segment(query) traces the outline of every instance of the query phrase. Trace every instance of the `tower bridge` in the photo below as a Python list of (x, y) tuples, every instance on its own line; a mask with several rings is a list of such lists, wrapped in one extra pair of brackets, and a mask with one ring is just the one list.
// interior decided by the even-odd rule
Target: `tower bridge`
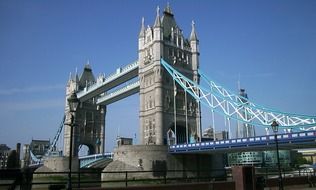
[[(163, 16), (160, 18), (160, 10), (157, 8), (156, 18), (153, 26), (145, 28), (145, 22), (143, 18), (138, 40), (138, 60), (124, 67), (118, 69), (108, 76), (95, 79), (90, 66), (86, 65), (82, 74), (71, 77), (67, 84), (66, 100), (74, 91), (80, 101), (80, 105), (76, 113), (74, 138), (73, 149), (74, 156), (76, 156), (79, 144), (84, 144), (91, 148), (93, 153), (102, 153), (104, 150), (104, 134), (106, 111), (107, 105), (136, 93), (139, 93), (140, 99), (140, 130), (141, 144), (148, 145), (166, 145), (167, 139), (167, 132), (169, 127), (178, 132), (179, 140), (185, 141), (183, 137), (189, 134), (200, 134), (200, 105), (193, 97), (187, 96), (181, 88), (178, 88), (176, 97), (178, 106), (172, 98), (174, 91), (174, 81), (171, 76), (166, 73), (163, 66), (160, 62), (162, 58), (174, 63), (174, 66), (179, 69), (194, 81), (199, 82), (199, 76), (198, 72), (199, 62), (198, 41), (195, 29), (194, 23), (192, 23), (192, 30), (189, 39), (185, 38), (182, 31), (176, 23), (172, 10), (168, 5), (163, 12)], [(68, 155), (70, 143), (69, 141), (70, 133), (70, 126), (64, 125), (64, 154)], [(65, 122), (69, 121), (70, 115), (67, 101), (65, 112), (66, 117)], [(184, 115), (184, 100), (189, 104), (190, 110)], [(97, 146), (94, 144), (97, 140), (101, 143)], [(125, 85), (124, 84), (132, 80), (132, 83)]]
[(138, 62), (136, 61), (122, 68), (118, 68), (115, 72), (111, 74), (107, 77), (101, 77), (99, 80), (95, 81), (91, 81), (94, 82), (90, 85), (86, 85), (83, 90), (78, 90), (77, 95), (77, 96), (81, 102), (84, 102), (97, 96), (113, 88), (130, 80), (138, 76)]
[[(157, 8), (156, 17), (153, 25), (146, 27), (144, 18), (142, 19), (140, 31), (138, 38), (138, 60), (124, 67), (119, 68), (107, 77), (103, 76), (95, 78), (90, 65), (86, 65), (81, 75), (71, 76), (67, 84), (66, 93), (65, 116), (63, 128), (64, 128), (64, 156), (77, 157), (79, 145), (88, 145), (90, 154), (103, 155), (105, 151), (105, 119), (108, 105), (139, 92), (140, 105), (139, 109), (140, 133), (140, 145), (130, 147), (130, 152), (126, 155), (118, 148), (113, 159), (135, 168), (139, 168), (139, 160), (142, 160), (142, 168), (151, 169), (155, 160), (166, 162), (166, 167), (189, 167), (177, 159), (173, 158), (171, 154), (179, 152), (183, 153), (206, 152), (214, 150), (231, 150), (233, 146), (237, 150), (242, 150), (247, 144), (251, 145), (251, 149), (261, 148), (265, 149), (271, 147), (271, 142), (264, 141), (263, 137), (256, 137), (246, 136), (245, 140), (231, 139), (226, 141), (202, 142), (201, 121), (201, 106), (205, 106), (210, 112), (214, 121), (214, 114), (219, 114), (229, 123), (233, 120), (246, 124), (255, 128), (260, 127), (269, 127), (273, 121), (279, 122), (280, 127), (297, 131), (303, 131), (308, 128), (316, 126), (316, 117), (282, 112), (262, 106), (250, 101), (244, 96), (237, 95), (212, 80), (199, 69), (199, 42), (194, 22), (192, 22), (191, 32), (188, 38), (184, 36), (183, 32), (176, 22), (175, 17), (168, 4), (160, 17), (161, 10)], [(304, 136), (299, 136), (293, 139), (284, 138), (284, 144), (315, 146), (316, 132), (311, 132)], [(74, 92), (81, 103), (75, 113), (74, 130), (72, 134), (70, 124), (72, 115), (67, 100)], [(203, 159), (209, 163), (210, 159), (214, 164), (217, 158)], [(72, 135), (74, 139), (71, 146), (70, 137)], [(59, 128), (57, 135), (57, 140), (61, 133)], [(70, 155), (70, 146), (74, 149)], [(169, 142), (169, 149), (166, 147)]]

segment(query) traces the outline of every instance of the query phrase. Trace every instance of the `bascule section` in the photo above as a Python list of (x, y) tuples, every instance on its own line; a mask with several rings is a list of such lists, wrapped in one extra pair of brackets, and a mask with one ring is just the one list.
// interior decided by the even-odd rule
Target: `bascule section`
[(197, 141), (200, 136), (200, 109), (199, 104), (178, 85), (166, 71), (160, 63), (161, 58), (165, 59), (186, 76), (197, 83), (199, 83), (199, 77), (198, 73), (199, 63), (199, 58), (198, 41), (194, 23), (192, 21), (192, 30), (190, 36), (186, 38), (181, 29), (177, 24), (173, 13), (169, 5), (164, 9), (162, 17), (160, 17), (160, 11), (158, 6), (155, 20), (153, 26), (149, 26), (145, 27), (144, 18), (142, 20), (141, 29), (139, 34), (138, 43), (140, 91), (140, 128), (141, 144), (146, 145), (162, 145), (167, 144), (167, 131), (170, 131), (175, 137), (175, 143), (187, 143), (191, 141)]

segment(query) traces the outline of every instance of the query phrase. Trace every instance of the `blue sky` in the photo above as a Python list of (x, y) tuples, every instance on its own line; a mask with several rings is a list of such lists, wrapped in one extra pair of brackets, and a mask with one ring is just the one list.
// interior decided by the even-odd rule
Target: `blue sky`
[[(33, 1), (1, 0), (0, 5), (0, 118), (1, 124), (0, 143), (5, 143), (13, 148), (17, 142), (28, 143), (33, 139), (53, 139), (63, 115), (65, 100), (65, 86), (70, 72), (81, 71), (88, 59), (96, 76), (100, 73), (110, 74), (118, 67), (123, 66), (137, 59), (137, 39), (142, 17), (145, 17), (145, 24), (153, 25), (157, 6), (164, 8), (168, 1), (150, 1), (146, 0), (130, 1), (125, 0), (101, 1), (80, 0), (76, 1)], [(237, 82), (240, 77), (241, 87), (246, 88), (249, 98), (254, 102), (283, 111), (311, 115), (316, 115), (316, 89), (315, 85), (316, 57), (316, 0), (260, 0), (256, 1), (214, 0), (207, 1), (199, 0), (192, 1), (170, 0), (170, 4), (178, 24), (187, 37), (191, 30), (191, 21), (195, 20), (198, 37), (200, 41), (200, 66), (205, 73), (228, 88), (237, 91)], [(138, 137), (138, 94), (109, 106), (106, 119), (107, 150), (112, 150), (116, 134), (133, 137), (136, 132)], [(203, 109), (203, 127), (208, 126), (211, 122), (210, 115)]]

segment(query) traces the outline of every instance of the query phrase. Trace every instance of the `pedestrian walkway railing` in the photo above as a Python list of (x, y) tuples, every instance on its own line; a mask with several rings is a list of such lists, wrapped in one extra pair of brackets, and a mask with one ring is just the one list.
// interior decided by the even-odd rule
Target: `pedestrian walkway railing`
[[(80, 188), (83, 187), (109, 187), (118, 186), (122, 187), (150, 185), (157, 184), (175, 184), (179, 183), (212, 182), (220, 181), (225, 182), (230, 182), (234, 181), (230, 169), (197, 170), (157, 170), (145, 171), (141, 170), (135, 171), (103, 171), (100, 169), (81, 169), (76, 172), (72, 172), (72, 187)], [(17, 169), (13, 170), (0, 170), (0, 189), (38, 189), (61, 189), (66, 187), (68, 182), (68, 172), (35, 172), (30, 169)], [(282, 170), (282, 174), (285, 179), (300, 177), (300, 183), (305, 183), (313, 184), (316, 179), (314, 172), (303, 170), (287, 170), (289, 171)], [(278, 175), (277, 171), (261, 168), (260, 170), (256, 169), (257, 182), (262, 184), (262, 178), (266, 185), (274, 185), (272, 180), (276, 180)], [(302, 182), (302, 179), (306, 180)]]

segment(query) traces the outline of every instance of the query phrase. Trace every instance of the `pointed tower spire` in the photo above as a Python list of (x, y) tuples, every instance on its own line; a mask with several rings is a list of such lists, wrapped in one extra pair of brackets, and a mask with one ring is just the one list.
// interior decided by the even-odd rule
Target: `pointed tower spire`
[(161, 27), (160, 13), (160, 9), (158, 5), (156, 11), (156, 19), (155, 20), (154, 27)]
[(167, 2), (167, 6), (164, 10), (164, 13), (169, 13), (167, 14), (173, 15), (169, 2)]
[(75, 80), (74, 78), (75, 82), (79, 82), (78, 68), (76, 66), (75, 71)]
[(144, 21), (144, 17), (142, 17), (141, 30), (140, 29), (139, 37), (145, 37), (145, 30)]
[(238, 91), (240, 91), (241, 87), (240, 80), (240, 72), (238, 75), (238, 79), (237, 83), (238, 87)]
[(197, 35), (195, 29), (195, 23), (192, 19), (192, 28), (190, 36), (190, 41), (197, 41), (198, 39), (197, 40)]
[(72, 80), (72, 73), (70, 71), (69, 77), (69, 81)]
[(84, 70), (88, 70), (92, 71), (92, 70), (89, 59), (88, 58), (87, 62), (84, 67)]

